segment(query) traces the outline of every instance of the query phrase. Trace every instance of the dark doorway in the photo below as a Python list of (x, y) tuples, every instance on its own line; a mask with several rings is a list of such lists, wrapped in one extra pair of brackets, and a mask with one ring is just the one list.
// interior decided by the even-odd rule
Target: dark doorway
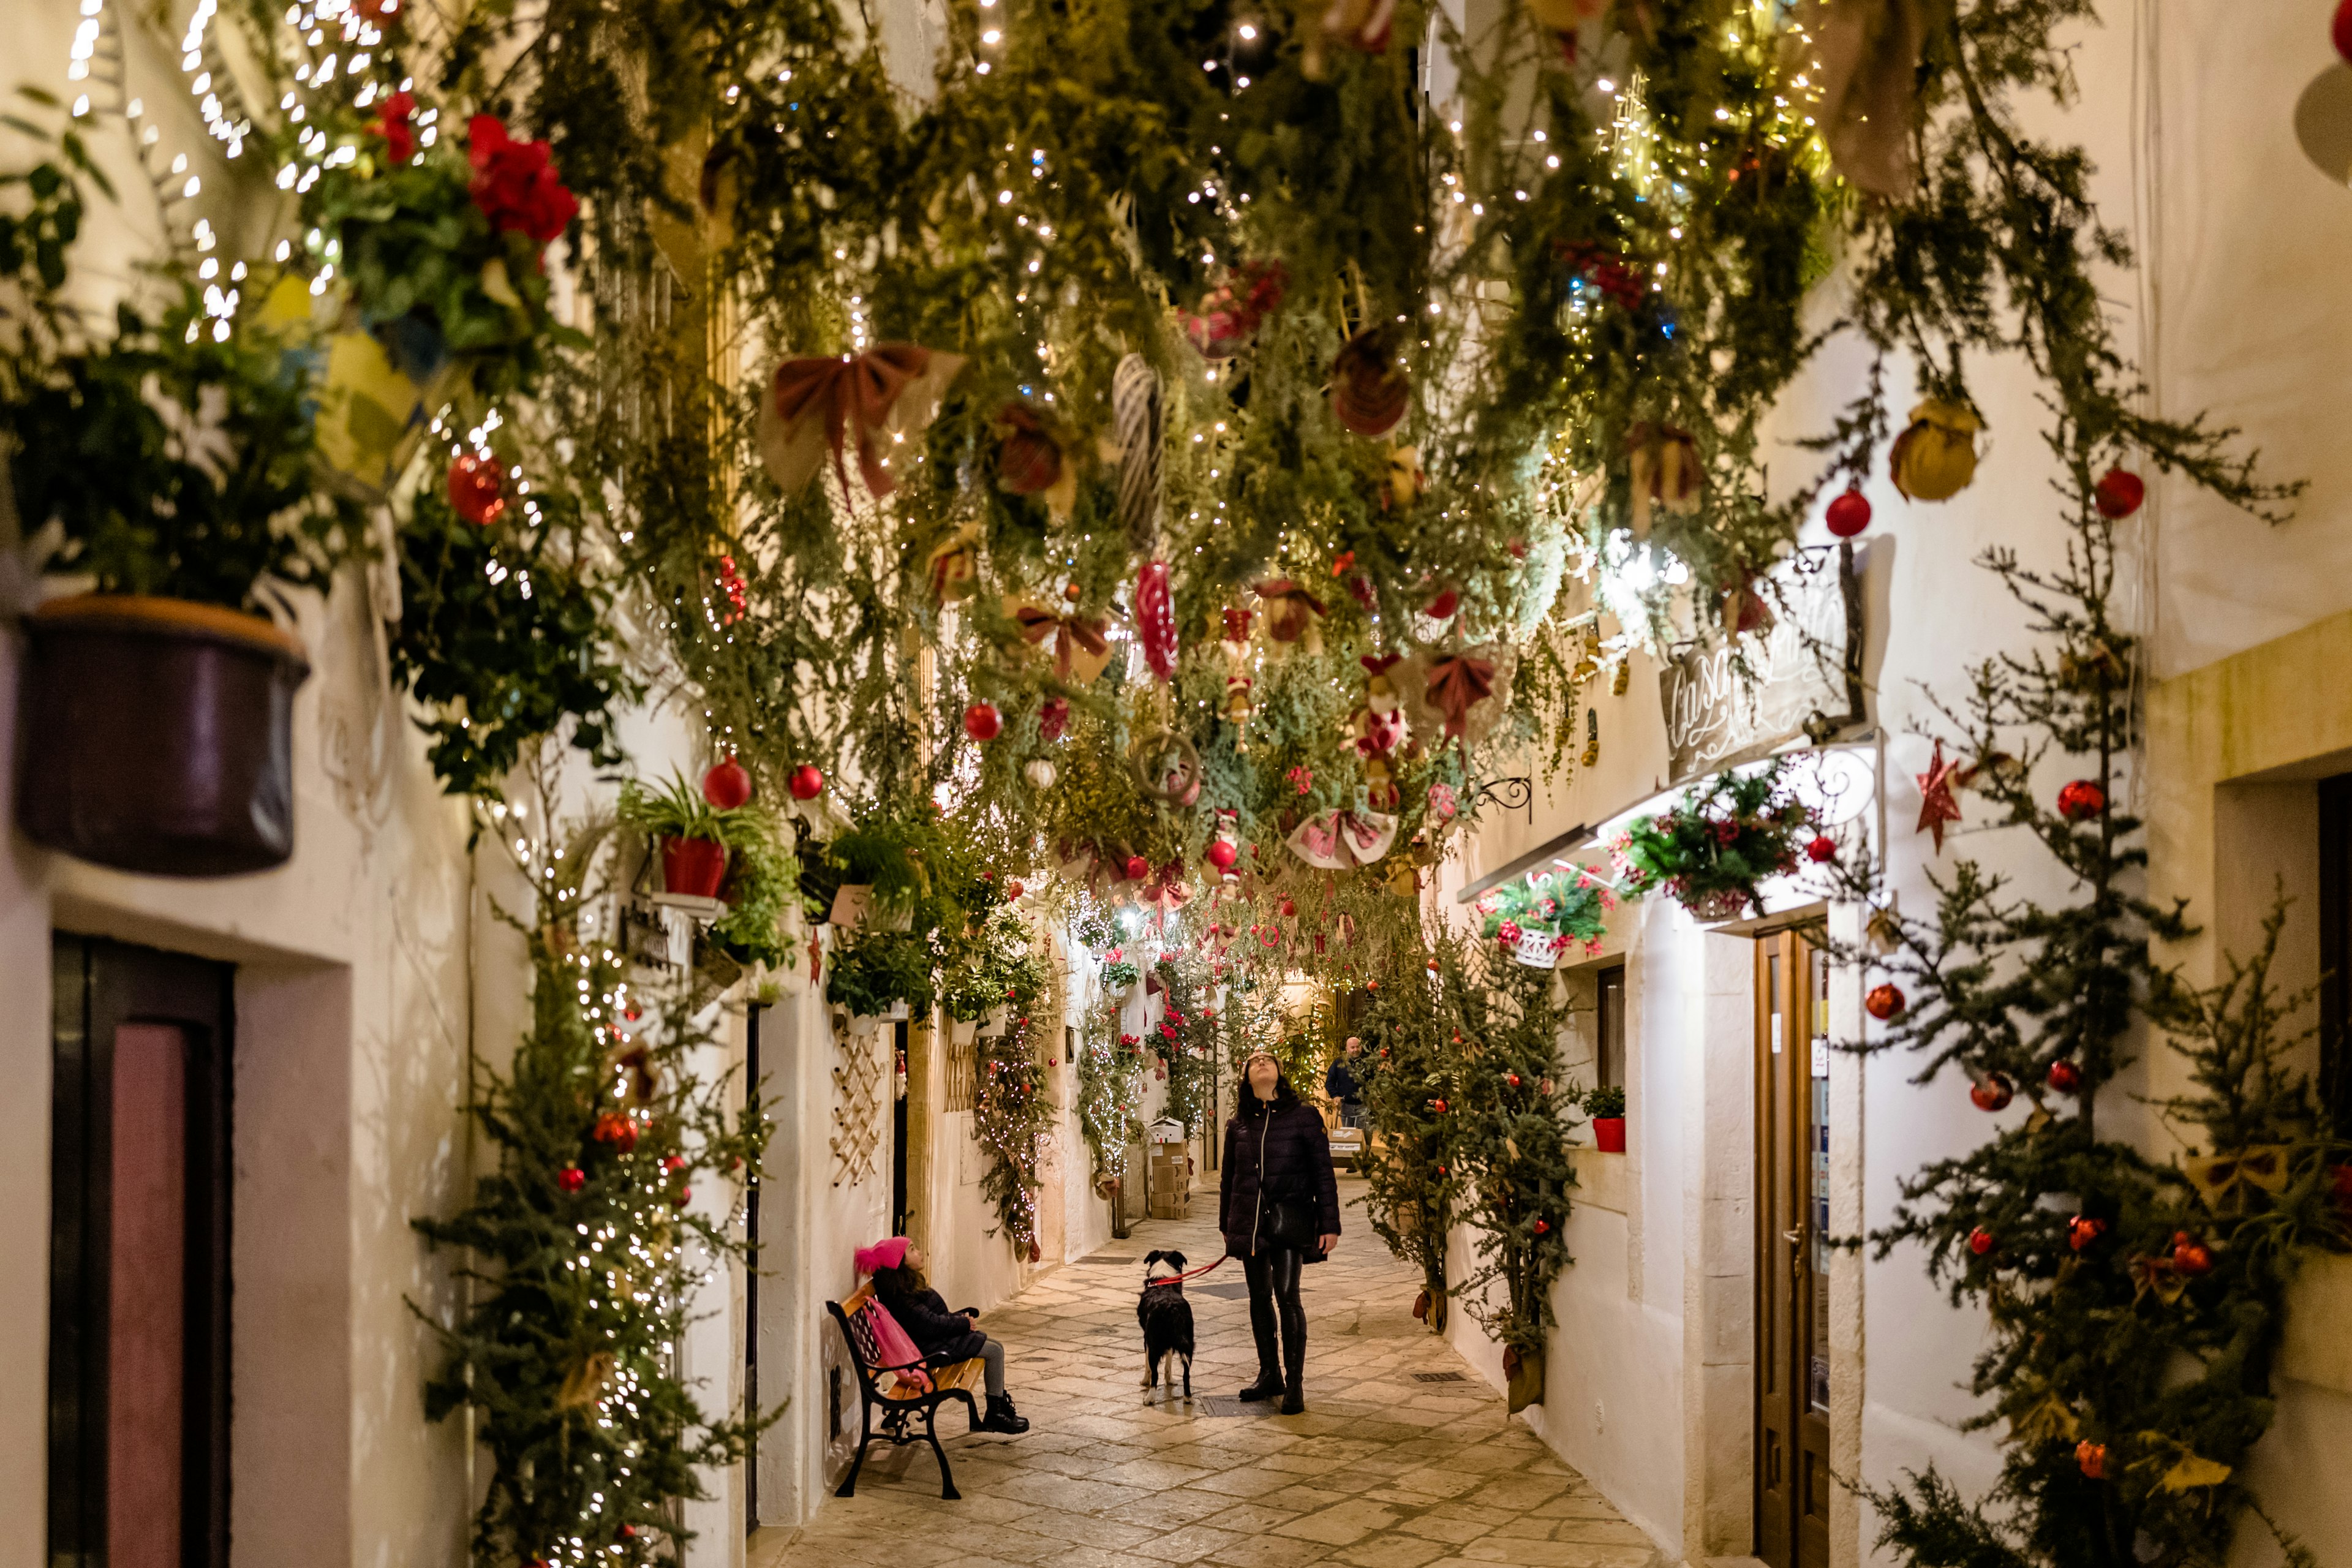
[(1828, 1119), (1827, 955), (1795, 931), (1781, 931), (1758, 941), (1756, 979), (1757, 1130), (1755, 1552), (1771, 1568), (1826, 1568), (1828, 1559), (1830, 1361), (1827, 1216), (1830, 1123)]
[(1596, 1081), (1600, 1087), (1625, 1088), (1626, 967), (1621, 963), (1599, 971), (1596, 988), (1597, 1058), (1595, 1065)]
[(903, 1020), (893, 1024), (892, 1057), (888, 1065), (892, 1097), (891, 1138), (892, 1204), (892, 1236), (907, 1235), (910, 1216), (908, 1170), (908, 1023)]
[(83, 1568), (222, 1568), (228, 1558), (229, 1279), (232, 968), (184, 956), (59, 933), (53, 941), (53, 1126), (48, 1441), (48, 1563)]
[(2352, 825), (2345, 817), (2352, 808), (2352, 774), (2339, 774), (2318, 781), (2320, 985), (2320, 1085), (2323, 1101), (2337, 1138), (2352, 1133), (2352, 1051), (2347, 1051), (2347, 1037), (2352, 1037)]

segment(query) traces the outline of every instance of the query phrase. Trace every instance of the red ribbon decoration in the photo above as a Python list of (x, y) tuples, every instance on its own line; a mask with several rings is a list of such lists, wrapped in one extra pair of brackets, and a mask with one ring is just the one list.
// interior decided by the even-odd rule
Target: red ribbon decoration
[(1148, 665), (1161, 683), (1171, 681), (1176, 669), (1178, 644), (1170, 582), (1170, 568), (1164, 561), (1147, 562), (1139, 574), (1135, 599), (1138, 630)]
[(1444, 733), (1450, 738), (1463, 735), (1467, 710), (1491, 694), (1494, 668), (1493, 662), (1462, 653), (1439, 661), (1430, 667), (1425, 700), (1445, 715)]
[(1268, 605), (1268, 634), (1274, 640), (1286, 643), (1297, 641), (1312, 623), (1309, 616), (1321, 617), (1327, 613), (1325, 605), (1293, 579), (1276, 579), (1255, 584), (1255, 593)]
[(1055, 668), (1056, 679), (1068, 679), (1076, 648), (1092, 655), (1103, 655), (1108, 650), (1102, 620), (1075, 616), (1058, 616), (1034, 605), (1023, 605), (1013, 613), (1025, 641), (1041, 645), (1049, 636), (1054, 637)]
[(1402, 655), (1391, 653), (1384, 655), (1370, 655), (1360, 656), (1360, 663), (1370, 676), (1376, 677), (1383, 675), (1402, 660)]
[(790, 359), (780, 363), (773, 374), (772, 393), (777, 417), (788, 427), (814, 412), (823, 415), (827, 442), (845, 491), (848, 484), (845, 448), (854, 438), (861, 476), (872, 495), (882, 499), (895, 492), (895, 484), (875, 453), (874, 437), (882, 430), (900, 393), (929, 368), (932, 352), (916, 344), (885, 342), (853, 357), (817, 356)]
[(1189, 891), (1183, 881), (1184, 864), (1181, 858), (1171, 860), (1160, 868), (1146, 882), (1138, 900), (1153, 910), (1155, 929), (1164, 929), (1165, 915), (1179, 909), (1187, 901)]

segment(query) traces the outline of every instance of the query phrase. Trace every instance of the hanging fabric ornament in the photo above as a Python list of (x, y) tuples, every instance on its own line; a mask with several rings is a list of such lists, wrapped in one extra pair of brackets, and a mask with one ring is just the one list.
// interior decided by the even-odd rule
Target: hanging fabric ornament
[(1742, 572), (1738, 584), (1724, 591), (1721, 603), (1722, 622), (1727, 634), (1734, 637), (1767, 634), (1775, 626), (1776, 618), (1769, 605), (1756, 587), (1754, 574)]
[(1147, 563), (1139, 573), (1135, 595), (1136, 624), (1146, 661), (1155, 677), (1163, 683), (1171, 681), (1175, 673), (1179, 649), (1168, 563), (1156, 560)]
[(1044, 418), (1030, 405), (1015, 401), (1000, 411), (994, 423), (998, 437), (997, 465), (1000, 485), (1014, 495), (1042, 495), (1054, 521), (1066, 521), (1076, 501), (1077, 469)]
[(1289, 847), (1305, 862), (1319, 869), (1342, 870), (1375, 863), (1386, 855), (1394, 840), (1399, 822), (1393, 816), (1374, 812), (1334, 811), (1305, 821), (1286, 839)]
[(1033, 791), (1041, 794), (1053, 786), (1058, 777), (1055, 763), (1046, 758), (1034, 758), (1024, 764), (1023, 776)]
[(1255, 685), (1248, 669), (1248, 642), (1254, 613), (1246, 609), (1227, 606), (1220, 611), (1221, 631), (1218, 646), (1228, 664), (1223, 717), (1235, 730), (1234, 751), (1237, 756), (1247, 752), (1246, 727), (1252, 715), (1251, 699)]
[(1039, 727), (1041, 739), (1049, 742), (1059, 740), (1066, 729), (1070, 710), (1068, 700), (1059, 696), (1049, 696), (1041, 705), (1039, 715)]
[(1196, 803), (1203, 782), (1198, 754), (1189, 739), (1171, 730), (1160, 730), (1139, 740), (1129, 756), (1129, 768), (1140, 790), (1150, 798), (1166, 805), (1189, 807)]
[(1978, 464), (1974, 436), (1981, 427), (1981, 419), (1965, 405), (1931, 398), (1920, 404), (1911, 413), (1909, 425), (1893, 444), (1889, 458), (1889, 473), (1898, 490), (1909, 500), (1942, 501), (1958, 493), (1971, 482)]
[(1162, 392), (1159, 374), (1141, 355), (1130, 353), (1121, 359), (1113, 376), (1112, 421), (1119, 468), (1118, 503), (1122, 528), (1131, 549), (1139, 553), (1151, 549), (1157, 538), (1161, 495), (1162, 451)]
[(1440, 736), (1471, 746), (1482, 741), (1506, 709), (1517, 656), (1515, 647), (1494, 642), (1444, 655), (1419, 653), (1402, 660), (1391, 674), (1411, 731), (1423, 737)]
[(1229, 675), (1226, 681), (1223, 717), (1235, 730), (1234, 749), (1236, 755), (1247, 754), (1246, 727), (1252, 715), (1251, 697), (1255, 682), (1248, 677), (1237, 672)]
[(1330, 70), (1327, 51), (1327, 41), (1366, 54), (1384, 54), (1390, 41), (1397, 0), (1333, 0), (1319, 19), (1319, 26), (1309, 29), (1302, 53), (1302, 70), (1309, 81), (1328, 80)]
[(1284, 645), (1299, 644), (1307, 654), (1321, 651), (1319, 623), (1327, 613), (1325, 604), (1294, 580), (1281, 577), (1255, 584), (1255, 591), (1265, 608), (1267, 635), (1274, 643)]
[(1912, 154), (1918, 63), (1927, 35), (1927, 6), (1922, 0), (1803, 0), (1789, 37), (1805, 39), (1800, 67), (1809, 67), (1821, 98), (1814, 113), (1835, 172), (1864, 193), (1899, 201), (1910, 195), (1917, 178)]
[(968, 598), (973, 592), (978, 574), (978, 552), (982, 534), (982, 525), (975, 520), (963, 525), (927, 555), (927, 575), (932, 605), (939, 607)]
[(1234, 869), (1241, 857), (1238, 837), (1238, 810), (1220, 807), (1215, 813), (1216, 824), (1213, 837), (1205, 851), (1205, 858), (1225, 881), (1239, 881), (1238, 874)]
[(1034, 603), (1009, 597), (1005, 601), (1005, 612), (1027, 644), (1052, 648), (1055, 679), (1078, 687), (1090, 686), (1108, 666), (1110, 655), (1105, 620), (1073, 611), (1058, 614)]
[(1661, 506), (1673, 512), (1685, 514), (1697, 510), (1704, 471), (1692, 434), (1676, 426), (1645, 423), (1633, 425), (1628, 431), (1631, 527), (1636, 539), (1646, 537), (1652, 523), (1654, 507)]
[(1217, 360), (1230, 357), (1247, 348), (1265, 316), (1278, 307), (1286, 291), (1287, 271), (1279, 262), (1255, 262), (1245, 265), (1203, 296), (1199, 311), (1181, 314), (1183, 331), (1204, 358)]
[(856, 355), (790, 358), (779, 364), (761, 400), (755, 443), (772, 480), (786, 492), (797, 490), (816, 476), (828, 452), (845, 493), (849, 490), (847, 454), (855, 452), (861, 479), (872, 497), (885, 499), (896, 489), (878, 446), (886, 437), (919, 435), (935, 416), (946, 389), (966, 363), (964, 357), (905, 343), (883, 343)]
[(1941, 739), (1936, 741), (1928, 772), (1916, 776), (1921, 794), (1921, 810), (1915, 831), (1931, 832), (1937, 854), (1940, 855), (1946, 824), (1959, 821), (1962, 815), (1951, 790), (1958, 771), (1957, 763), (1948, 763), (1943, 757)]
[(1357, 333), (1343, 345), (1333, 363), (1329, 403), (1340, 426), (1357, 436), (1376, 439), (1385, 437), (1402, 424), (1410, 406), (1411, 378), (1397, 359), (1394, 335), (1388, 327), (1379, 327)]

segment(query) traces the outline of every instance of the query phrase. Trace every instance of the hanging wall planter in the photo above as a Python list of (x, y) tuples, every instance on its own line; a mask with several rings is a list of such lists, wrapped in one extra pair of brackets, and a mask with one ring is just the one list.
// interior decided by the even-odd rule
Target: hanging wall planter
[(660, 840), (662, 873), (665, 890), (670, 894), (716, 900), (724, 884), (729, 862), (728, 847), (714, 840), (667, 836)]
[(83, 595), (44, 603), (26, 619), (27, 647), (19, 700), (17, 815), (20, 827), (34, 841), (94, 863), (146, 874), (215, 878), (265, 869), (288, 860), (293, 847), (290, 720), (294, 692), (310, 672), (299, 639), (264, 618), (191, 601), (140, 595)]

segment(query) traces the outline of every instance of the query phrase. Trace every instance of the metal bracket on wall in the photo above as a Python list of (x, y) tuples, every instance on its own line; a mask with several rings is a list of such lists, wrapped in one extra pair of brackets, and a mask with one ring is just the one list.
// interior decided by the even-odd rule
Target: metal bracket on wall
[(1533, 792), (1531, 777), (1520, 775), (1493, 781), (1481, 786), (1474, 797), (1474, 812), (1475, 804), (1491, 801), (1507, 810), (1526, 810), (1529, 826), (1533, 823)]

